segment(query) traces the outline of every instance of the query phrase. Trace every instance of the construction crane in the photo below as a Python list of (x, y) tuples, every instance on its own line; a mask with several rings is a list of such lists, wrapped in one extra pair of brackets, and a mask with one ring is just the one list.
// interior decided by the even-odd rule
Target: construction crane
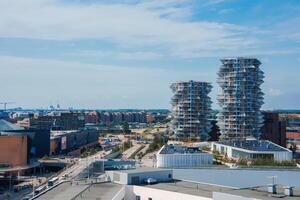
[(0, 104), (4, 106), (4, 111), (8, 110), (7, 109), (7, 105), (10, 104), (14, 104), (16, 102), (0, 102)]

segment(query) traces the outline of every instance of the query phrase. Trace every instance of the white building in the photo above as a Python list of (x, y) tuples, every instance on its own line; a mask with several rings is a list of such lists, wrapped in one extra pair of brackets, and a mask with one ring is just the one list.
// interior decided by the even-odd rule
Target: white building
[(293, 152), (288, 149), (282, 147), (276, 144), (266, 140), (242, 140), (240, 141), (233, 141), (213, 142), (212, 145), (212, 149), (217, 151), (221, 153), (222, 154), (226, 154), (228, 158), (238, 159), (241, 158), (249, 159), (249, 160), (262, 158), (263, 159), (273, 159), (276, 161), (289, 161), (293, 159)]
[(161, 148), (157, 154), (157, 165), (155, 165), (159, 168), (195, 168), (200, 167), (209, 166), (213, 164), (213, 158), (212, 154), (207, 153), (203, 152), (197, 147), (188, 147), (172, 145), (166, 145)]
[[(112, 199), (115, 200), (273, 200), (278, 199), (279, 195), (284, 200), (297, 200), (300, 193), (299, 188), (289, 188), (293, 192), (295, 196), (289, 196), (292, 194), (286, 191), (285, 186), (273, 186), (277, 188), (278, 196), (276, 196), (275, 193), (268, 191), (268, 186), (257, 186), (249, 189), (243, 188), (236, 188), (210, 184), (176, 180), (162, 181), (158, 181), (154, 184), (147, 184), (143, 183), (139, 184), (129, 184), (125, 183), (136, 176), (141, 176), (144, 172), (152, 177), (159, 177), (165, 172), (170, 173), (165, 170), (147, 169), (143, 172), (143, 168), (136, 170), (126, 170), (126, 172), (119, 171), (120, 177), (117, 177), (117, 180), (112, 180), (115, 187), (119, 188)], [(85, 194), (81, 196), (89, 195), (90, 191)], [(124, 185), (121, 187), (117, 187), (118, 184)], [(114, 176), (115, 171), (109, 176)], [(105, 199), (105, 193), (101, 198)], [(143, 174), (144, 178), (149, 177)], [(106, 187), (105, 184), (100, 187)], [(108, 187), (106, 191), (110, 191)], [(119, 180), (125, 180), (120, 182)]]

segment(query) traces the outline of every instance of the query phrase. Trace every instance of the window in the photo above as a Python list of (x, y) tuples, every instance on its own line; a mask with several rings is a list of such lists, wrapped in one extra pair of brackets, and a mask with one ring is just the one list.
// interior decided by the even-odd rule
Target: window
[(172, 178), (172, 174), (168, 174), (168, 178), (171, 179)]
[(141, 197), (140, 196), (136, 196), (136, 200), (141, 200)]
[(152, 200), (153, 199), (149, 197), (148, 200)]

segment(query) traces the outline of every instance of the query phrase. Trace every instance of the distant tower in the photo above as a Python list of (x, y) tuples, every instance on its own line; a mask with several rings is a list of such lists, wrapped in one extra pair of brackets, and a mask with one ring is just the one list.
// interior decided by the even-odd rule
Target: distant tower
[(218, 125), (222, 134), (221, 139), (226, 140), (236, 140), (245, 139), (250, 136), (257, 138), (260, 136), (260, 130), (263, 124), (263, 119), (260, 110), (263, 103), (263, 93), (260, 87), (263, 82), (264, 74), (259, 67), (261, 63), (258, 59), (238, 57), (239, 58), (229, 58), (221, 59), (222, 64), (218, 74), (218, 82), (222, 90), (218, 97), (219, 104), (221, 107), (218, 117)]
[(209, 133), (211, 128), (211, 124), (209, 120), (211, 115), (211, 100), (208, 95), (212, 88), (211, 84), (206, 82), (190, 81), (185, 82), (178, 82), (171, 84), (171, 88), (173, 92), (173, 96), (171, 100), (173, 117), (172, 124), (173, 131), (175, 132), (176, 136), (185, 138), (205, 140), (209, 140)]

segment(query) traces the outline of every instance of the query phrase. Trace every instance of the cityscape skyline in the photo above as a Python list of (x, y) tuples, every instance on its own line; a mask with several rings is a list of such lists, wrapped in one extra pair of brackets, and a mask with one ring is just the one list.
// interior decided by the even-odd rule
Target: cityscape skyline
[[(267, 74), (262, 89), (265, 94), (265, 103), (262, 109), (300, 109), (300, 103), (294, 100), (300, 97), (300, 93), (296, 85), (300, 84), (298, 76), (300, 72), (299, 36), (300, 32), (298, 26), (300, 5), (298, 1), (276, 1), (270, 5), (268, 1), (258, 1), (238, 2), (234, 0), (223, 1), (207, 0), (200, 3), (192, 0), (142, 1), (108, 1), (104, 0), (94, 1), (61, 1), (49, 0), (45, 1), (28, 0), (22, 1), (0, 1), (0, 63), (1, 79), (4, 84), (0, 85), (1, 96), (0, 101), (11, 101), (16, 103), (8, 107), (43, 108), (58, 104), (63, 108), (111, 109), (134, 108), (140, 109), (161, 108), (171, 109), (169, 98), (172, 94), (168, 87), (172, 82), (193, 80), (210, 82), (213, 86), (211, 97), (213, 101), (212, 109), (218, 109), (216, 97), (220, 89), (216, 82), (220, 59), (225, 57), (248, 56), (255, 57), (262, 61), (262, 70)], [(26, 12), (21, 12), (25, 8)]]

